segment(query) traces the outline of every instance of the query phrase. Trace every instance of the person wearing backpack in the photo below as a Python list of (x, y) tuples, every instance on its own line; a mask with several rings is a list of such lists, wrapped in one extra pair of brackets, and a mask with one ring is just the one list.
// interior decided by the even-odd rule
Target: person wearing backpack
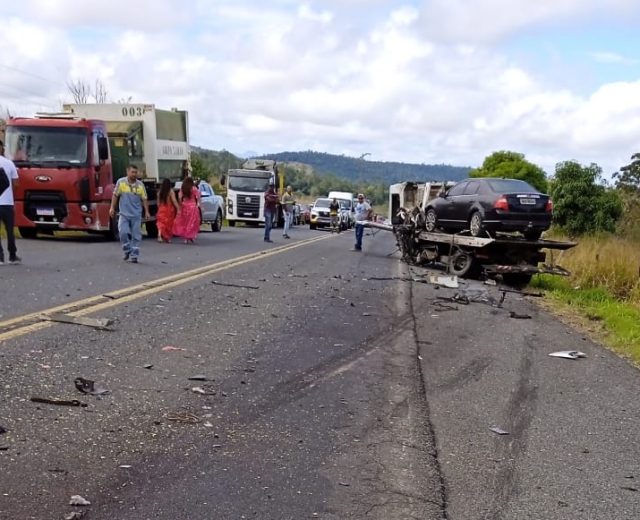
[[(15, 236), (14, 191), (18, 185), (18, 175), (17, 170), (13, 162), (4, 156), (4, 143), (0, 140), (0, 228), (2, 223), (4, 225), (7, 237), (7, 248), (9, 255), (9, 264), (16, 264), (22, 261), (17, 255), (17, 250)], [(0, 266), (5, 264), (5, 260), (4, 251), (0, 239)]]

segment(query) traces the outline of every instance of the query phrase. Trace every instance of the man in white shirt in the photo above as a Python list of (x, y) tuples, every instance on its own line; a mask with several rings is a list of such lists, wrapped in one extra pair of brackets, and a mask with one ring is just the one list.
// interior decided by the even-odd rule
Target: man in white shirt
[(356, 242), (353, 251), (362, 251), (362, 240), (364, 232), (364, 221), (371, 220), (372, 216), (373, 210), (368, 202), (366, 202), (363, 194), (358, 194), (358, 202), (355, 208), (356, 218), (355, 234)]
[[(0, 228), (3, 223), (7, 234), (9, 260), (9, 264), (15, 264), (20, 263), (21, 259), (17, 256), (17, 252), (14, 229), (15, 224), (14, 201), (14, 191), (18, 185), (18, 175), (17, 170), (13, 162), (4, 156), (4, 143), (0, 140)], [(5, 264), (4, 252), (0, 239), (0, 266)]]

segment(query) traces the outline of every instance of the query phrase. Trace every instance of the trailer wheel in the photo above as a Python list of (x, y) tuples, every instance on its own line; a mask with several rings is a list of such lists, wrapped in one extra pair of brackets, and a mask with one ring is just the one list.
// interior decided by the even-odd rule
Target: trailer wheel
[(429, 208), (425, 215), (425, 227), (428, 232), (432, 232), (435, 231), (437, 224), (437, 216), (435, 211), (433, 208)]
[(470, 234), (474, 237), (478, 237), (482, 235), (483, 229), (483, 221), (482, 217), (478, 211), (475, 211), (471, 216), (469, 220), (469, 226)]
[(513, 288), (518, 289), (523, 289), (527, 287), (531, 281), (533, 275), (528, 273), (506, 273), (502, 275), (504, 284)]
[(470, 254), (462, 252), (457, 252), (459, 253), (454, 254), (449, 268), (451, 274), (460, 277), (464, 277), (469, 274), (472, 269), (474, 262), (473, 256)]

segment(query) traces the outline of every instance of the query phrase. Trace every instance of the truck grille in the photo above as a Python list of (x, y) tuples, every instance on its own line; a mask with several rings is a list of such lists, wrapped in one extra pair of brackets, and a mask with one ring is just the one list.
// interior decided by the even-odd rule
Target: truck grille
[(61, 191), (25, 191), (24, 216), (33, 222), (62, 222), (68, 216), (65, 193)]
[(258, 218), (260, 210), (260, 196), (237, 195), (236, 208), (237, 206), (237, 216), (240, 218), (246, 217), (253, 218)]
[(319, 218), (320, 217), (328, 218), (329, 216), (329, 212), (327, 211), (319, 211), (318, 214)]

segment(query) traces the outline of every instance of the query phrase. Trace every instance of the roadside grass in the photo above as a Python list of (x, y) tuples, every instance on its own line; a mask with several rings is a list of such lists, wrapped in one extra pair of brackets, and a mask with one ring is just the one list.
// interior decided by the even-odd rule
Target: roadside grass
[[(640, 243), (616, 236), (582, 237), (575, 248), (555, 255), (554, 262), (571, 272), (569, 277), (538, 275), (533, 278), (531, 286), (542, 290), (548, 296), (543, 305), (563, 319), (636, 364), (640, 364)], [(555, 235), (554, 239), (563, 239)]]

